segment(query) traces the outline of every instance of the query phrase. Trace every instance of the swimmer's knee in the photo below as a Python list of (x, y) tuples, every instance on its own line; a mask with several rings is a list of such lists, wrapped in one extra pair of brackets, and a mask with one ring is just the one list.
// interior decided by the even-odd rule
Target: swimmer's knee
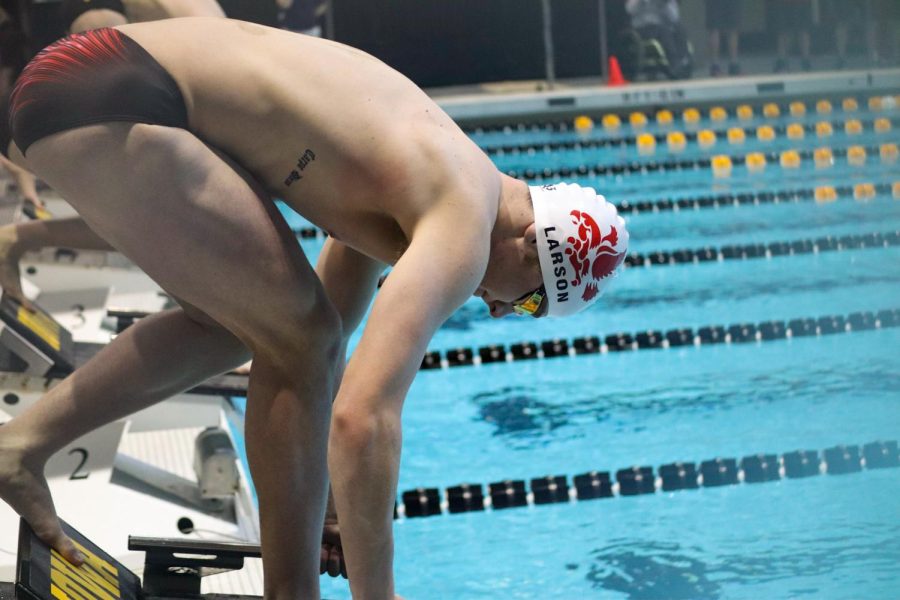
[(211, 317), (204, 311), (189, 303), (177, 297), (174, 299), (187, 318), (201, 326), (208, 327), (222, 328), (223, 326), (217, 321)]
[(322, 297), (306, 307), (295, 306), (291, 310), (279, 315), (276, 320), (249, 332), (250, 345), (255, 357), (262, 356), (267, 358), (271, 363), (296, 369), (298, 360), (308, 364), (316, 364), (319, 368), (330, 369), (337, 364), (343, 345), (341, 320), (338, 311), (323, 293)]

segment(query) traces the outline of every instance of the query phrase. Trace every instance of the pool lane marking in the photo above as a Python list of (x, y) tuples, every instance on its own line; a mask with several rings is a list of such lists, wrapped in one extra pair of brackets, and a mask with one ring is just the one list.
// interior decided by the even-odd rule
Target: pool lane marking
[(404, 491), (395, 506), (395, 519), (412, 518), (469, 512), (479, 512), (545, 504), (582, 502), (588, 500), (706, 488), (803, 478), (826, 474), (839, 475), (900, 466), (900, 453), (897, 441), (876, 441), (860, 447), (855, 445), (830, 447), (820, 452), (812, 450), (797, 450), (780, 455), (770, 454), (747, 455), (740, 459), (718, 458), (697, 462), (675, 462), (662, 465), (655, 472), (651, 466), (635, 466), (616, 470), (614, 477), (611, 471), (592, 471), (574, 476), (571, 481), (564, 475), (535, 477), (528, 480), (505, 480), (486, 484), (461, 484), (443, 489), (422, 487)]
[(521, 342), (512, 344), (508, 347), (504, 344), (492, 344), (477, 348), (461, 347), (444, 351), (428, 351), (423, 358), (420, 370), (434, 370), (468, 366), (591, 354), (605, 354), (611, 352), (707, 345), (760, 342), (889, 328), (900, 327), (900, 309), (886, 309), (876, 312), (855, 312), (846, 316), (834, 315), (785, 321), (770, 320), (759, 323), (739, 323), (728, 326), (714, 325), (697, 328), (677, 328), (666, 331), (652, 330), (634, 333), (614, 333), (602, 339), (598, 336), (575, 337), (571, 342), (564, 339), (545, 340), (541, 342)]
[[(769, 191), (753, 192), (729, 193), (682, 198), (677, 200), (667, 199), (640, 201), (623, 201), (615, 205), (618, 211), (623, 214), (655, 213), (668, 211), (693, 210), (746, 206), (757, 206), (765, 204), (791, 204), (816, 201), (816, 189), (823, 186), (799, 188), (774, 192)], [(321, 229), (314, 227), (300, 227), (293, 229), (294, 234), (301, 239), (324, 239), (327, 234)], [(893, 187), (897, 182), (880, 181), (872, 184), (877, 195), (875, 199), (891, 199)], [(834, 186), (836, 198), (854, 198), (854, 187), (849, 185)]]
[[(589, 165), (584, 163), (577, 166), (566, 166), (555, 168), (545, 168), (539, 171), (531, 168), (521, 169), (509, 169), (505, 171), (508, 176), (530, 182), (539, 182), (549, 179), (566, 178), (576, 176), (615, 176), (676, 171), (694, 171), (712, 168), (713, 155), (694, 158), (669, 158), (662, 160), (631, 160)], [(792, 150), (800, 161), (814, 161), (815, 147), (801, 150)], [(790, 149), (779, 151), (760, 152), (769, 164), (780, 164), (781, 153)], [(745, 165), (747, 152), (743, 154), (719, 155), (728, 158), (734, 166)], [(861, 146), (869, 157), (880, 155), (880, 144), (870, 146)], [(856, 146), (852, 144), (850, 146), (832, 148), (834, 157), (846, 158), (849, 147)]]
[[(669, 132), (682, 132), (687, 141), (696, 142), (700, 130), (712, 131), (717, 138), (727, 138), (729, 129), (739, 128), (745, 131), (755, 131), (756, 127), (769, 125), (777, 136), (786, 137), (789, 126), (796, 124), (802, 126), (804, 135), (817, 133), (816, 129), (817, 123), (829, 123), (834, 131), (844, 131), (848, 121), (859, 121), (863, 131), (856, 135), (885, 135), (891, 132), (900, 121), (888, 118), (890, 129), (886, 131), (876, 131), (875, 122), (885, 117), (874, 117), (870, 119), (860, 119), (852, 117), (848, 119), (818, 119), (805, 123), (792, 122), (773, 125), (768, 123), (746, 124), (718, 128), (700, 127), (696, 130), (688, 129), (670, 128), (657, 132), (640, 132), (630, 135), (592, 137), (577, 140), (555, 141), (548, 140), (531, 143), (498, 143), (478, 145), (488, 156), (514, 156), (522, 154), (535, 154), (539, 152), (551, 152), (561, 150), (574, 150), (631, 146), (637, 146), (638, 137), (648, 133), (654, 137), (657, 145), (664, 146)], [(516, 133), (568, 133), (573, 130), (565, 129), (552, 130), (545, 126), (544, 128), (517, 128)], [(468, 136), (476, 131), (467, 131)], [(559, 122), (560, 127), (568, 124)]]
[(626, 256), (625, 263), (626, 267), (656, 266), (680, 264), (694, 264), (702, 262), (764, 258), (769, 259), (778, 256), (785, 256), (875, 248), (884, 248), (900, 245), (900, 230), (882, 232), (875, 232), (863, 235), (829, 236), (811, 239), (740, 245), (727, 245), (719, 248), (709, 247), (650, 252), (645, 254), (631, 253)]

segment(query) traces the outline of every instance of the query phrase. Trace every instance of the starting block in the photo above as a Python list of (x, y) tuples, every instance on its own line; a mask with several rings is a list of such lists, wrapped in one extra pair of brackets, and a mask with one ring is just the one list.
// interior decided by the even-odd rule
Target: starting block
[(200, 590), (203, 578), (214, 575), (218, 578), (240, 577), (240, 570), (260, 568), (261, 549), (258, 544), (237, 542), (221, 542), (128, 536), (128, 549), (145, 554), (142, 572), (143, 579), (66, 522), (60, 521), (63, 529), (87, 559), (80, 568), (72, 565), (38, 539), (23, 519), (20, 523), (16, 576), (16, 582), (0, 582), (0, 600), (96, 600), (259, 600), (262, 596), (222, 592), (205, 593)]
[[(61, 526), (88, 560), (80, 567), (75, 567), (40, 541), (24, 520), (20, 524), (16, 576), (15, 583), (0, 583), (0, 597), (6, 598), (12, 587), (16, 600), (143, 600), (176, 598), (190, 600), (221, 599), (223, 594), (201, 594), (202, 577), (243, 569), (247, 558), (261, 558), (261, 549), (257, 544), (140, 537), (128, 536), (129, 550), (145, 552), (143, 579), (64, 521)], [(227, 598), (235, 600), (256, 599), (260, 596), (227, 594)]]
[(70, 332), (60, 325), (52, 316), (39, 308), (32, 312), (10, 298), (3, 298), (0, 302), (0, 354), (0, 368), (4, 371), (20, 372), (32, 375), (46, 375), (51, 373), (68, 374), (75, 368), (75, 345)]

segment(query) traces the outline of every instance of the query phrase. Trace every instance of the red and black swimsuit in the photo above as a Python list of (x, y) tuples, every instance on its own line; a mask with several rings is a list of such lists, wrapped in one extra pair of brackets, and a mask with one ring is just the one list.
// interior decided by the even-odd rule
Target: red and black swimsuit
[(115, 29), (105, 28), (67, 36), (42, 50), (26, 67), (16, 83), (11, 96), (9, 120), (13, 139), (23, 155), (34, 142), (52, 134), (88, 125), (114, 121), (145, 123), (188, 129), (187, 112), (182, 94), (175, 80), (151, 55), (133, 40)]

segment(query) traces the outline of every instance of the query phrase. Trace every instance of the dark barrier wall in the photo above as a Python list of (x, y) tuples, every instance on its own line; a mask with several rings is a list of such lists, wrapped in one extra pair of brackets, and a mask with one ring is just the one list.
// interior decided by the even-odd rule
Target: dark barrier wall
[[(542, 7), (540, 0), (333, 0), (335, 38), (374, 54), (424, 87), (468, 84), (496, 81), (545, 78)], [(603, 73), (600, 46), (599, 0), (552, 0), (552, 14), (556, 75), (561, 78), (596, 77)], [(623, 0), (607, 0), (607, 12), (611, 27), (620, 28)]]
[(335, 0), (333, 4), (335, 39), (371, 53), (408, 76), (421, 86), (439, 86), (511, 79), (534, 79), (543, 77), (544, 69), (540, 0)]

